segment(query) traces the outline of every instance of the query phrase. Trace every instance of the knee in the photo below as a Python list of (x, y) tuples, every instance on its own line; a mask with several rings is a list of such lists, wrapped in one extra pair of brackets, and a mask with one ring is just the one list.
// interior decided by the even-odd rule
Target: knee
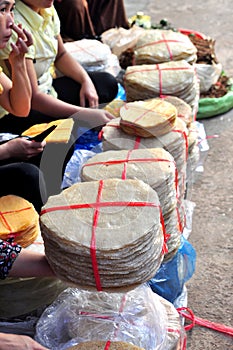
[(99, 87), (99, 93), (100, 103), (106, 103), (111, 101), (117, 96), (118, 90), (118, 84), (117, 80), (112, 74), (105, 72), (100, 72), (101, 76), (99, 76), (99, 80), (101, 83)]
[(17, 168), (18, 176), (20, 176), (29, 181), (31, 180), (29, 179), (35, 180), (39, 179), (40, 175), (41, 177), (41, 172), (39, 168), (35, 165), (30, 163), (19, 163), (18, 165), (17, 163)]

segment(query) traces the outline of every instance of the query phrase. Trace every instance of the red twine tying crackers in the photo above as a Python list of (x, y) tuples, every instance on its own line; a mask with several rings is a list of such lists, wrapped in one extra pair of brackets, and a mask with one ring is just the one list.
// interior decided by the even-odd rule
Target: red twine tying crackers
[(184, 41), (176, 39), (167, 39), (165, 35), (163, 33), (162, 36), (163, 40), (159, 40), (144, 44), (145, 45), (137, 46), (137, 50), (138, 50), (144, 47), (158, 45), (158, 44), (162, 44), (164, 43), (168, 51), (170, 60), (172, 61), (173, 60), (173, 56), (172, 51), (169, 45), (169, 43), (184, 43)]
[[(158, 70), (159, 80), (159, 97), (164, 96), (164, 94), (162, 92), (162, 71), (167, 71), (184, 70), (193, 70), (193, 68), (191, 67), (163, 67), (161, 68), (159, 64), (155, 64), (155, 67), (143, 69), (145, 70), (142, 71), (146, 72), (154, 70)], [(140, 74), (141, 70), (138, 70), (136, 69), (130, 72), (126, 72), (125, 74), (125, 77), (132, 74), (139, 72)]]
[[(105, 161), (94, 162), (89, 164), (84, 164), (84, 166), (82, 167), (89, 166), (102, 165), (106, 165), (123, 164), (124, 166), (122, 173), (122, 177), (121, 175), (122, 180), (126, 180), (127, 178), (127, 164), (130, 162), (161, 162), (170, 162), (172, 161), (166, 159), (160, 158), (131, 158), (130, 160), (130, 156), (133, 150), (129, 150), (127, 154), (127, 155), (126, 159), (122, 159)], [(160, 209), (160, 221), (162, 225), (162, 227), (164, 238), (164, 244), (162, 252), (167, 254), (168, 250), (166, 243), (169, 238), (170, 238), (170, 234), (166, 234), (166, 230), (163, 216), (161, 208)], [(175, 171), (175, 182), (176, 192), (177, 190), (177, 181), (178, 183), (177, 171)]]
[(22, 234), (20, 233), (15, 233), (17, 232), (13, 233), (12, 230), (12, 229), (9, 224), (6, 218), (6, 215), (9, 214), (18, 213), (24, 211), (29, 210), (32, 208), (30, 207), (25, 207), (27, 208), (18, 209), (18, 210), (2, 212), (0, 210), (0, 216), (2, 220), (3, 224), (5, 224), (5, 227), (9, 230), (9, 234), (8, 238), (15, 238), (20, 235)]
[(219, 332), (224, 333), (233, 337), (233, 328), (217, 323), (209, 321), (208, 320), (197, 317), (196, 317), (191, 309), (184, 307), (180, 307), (182, 308), (177, 308), (177, 310), (181, 316), (191, 321), (191, 324), (188, 325), (184, 327), (186, 331), (190, 330), (196, 325), (202, 326)]

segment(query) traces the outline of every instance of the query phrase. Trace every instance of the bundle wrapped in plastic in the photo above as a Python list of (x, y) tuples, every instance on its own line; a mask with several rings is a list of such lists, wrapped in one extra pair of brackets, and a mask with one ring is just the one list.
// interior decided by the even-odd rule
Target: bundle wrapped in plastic
[[(60, 294), (57, 300), (46, 309), (42, 315), (37, 325), (36, 332), (36, 340), (45, 346), (52, 350), (63, 350), (80, 343), (90, 341), (101, 341), (112, 342), (121, 341), (132, 344), (147, 350), (152, 350), (173, 349), (174, 342), (169, 341), (168, 330), (175, 320), (176, 324), (174, 327), (178, 330), (173, 335), (178, 337), (174, 341), (178, 341), (182, 332), (182, 327), (179, 321), (178, 313), (174, 310), (174, 316), (169, 320), (167, 311), (159, 296), (153, 293), (147, 285), (144, 284), (126, 293), (89, 292), (89, 291), (70, 288)], [(172, 347), (167, 346), (172, 343)]]
[[(176, 350), (185, 349), (184, 345), (186, 341), (186, 336), (185, 331), (181, 324), (181, 320), (175, 306), (164, 298), (160, 297), (159, 299), (161, 303), (164, 307), (166, 311), (168, 321), (167, 326), (166, 344), (160, 348), (162, 349), (160, 350)], [(156, 298), (158, 297), (157, 293), (156, 295), (155, 293)]]
[(117, 28), (112, 28), (106, 31), (101, 35), (103, 43), (109, 46), (112, 52), (119, 57), (121, 53), (130, 48), (132, 48), (136, 45), (137, 41), (141, 34), (144, 34), (145, 29), (137, 26), (134, 26), (129, 29), (121, 28), (123, 27)]

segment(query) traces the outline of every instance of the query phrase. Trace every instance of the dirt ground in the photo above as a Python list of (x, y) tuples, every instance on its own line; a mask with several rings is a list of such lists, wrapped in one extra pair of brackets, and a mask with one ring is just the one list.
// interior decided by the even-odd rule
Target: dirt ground
[[(215, 322), (233, 327), (233, 303), (232, 299), (233, 263), (233, 238), (232, 234), (233, 220), (233, 193), (232, 188), (233, 182), (232, 178), (233, 160), (232, 156), (233, 142), (232, 138), (233, 128), (233, 114), (229, 113), (228, 127), (220, 133), (218, 138), (214, 138), (209, 141), (210, 149), (206, 160), (204, 164), (204, 172), (202, 178), (194, 184), (191, 193), (191, 199), (196, 205), (194, 210), (192, 231), (189, 239), (195, 248), (197, 253), (196, 270), (193, 276), (187, 284), (188, 294), (188, 307), (191, 308), (196, 316)], [(223, 350), (233, 349), (233, 338), (218, 332), (201, 327), (196, 326), (192, 331), (188, 333), (188, 349)], [(215, 135), (208, 133), (208, 124), (216, 122), (216, 117), (206, 123), (206, 129), (207, 135)]]
[[(188, 296), (188, 306), (197, 317), (228, 326), (233, 327), (233, 212), (233, 180), (232, 176), (233, 170), (233, 110), (225, 114), (199, 121), (204, 124), (210, 148), (204, 166), (204, 174), (194, 183), (190, 192), (190, 198), (196, 205), (193, 216), (192, 231), (188, 239), (197, 251), (196, 271), (187, 284)], [(144, 11), (146, 15), (151, 15), (153, 22), (158, 23), (160, 19), (167, 18), (175, 27), (192, 29), (208, 35), (216, 40), (216, 50), (217, 56), (228, 76), (233, 77), (233, 63), (232, 58), (233, 34), (231, 0), (209, 0), (203, 4), (203, 0), (190, 1), (176, 0), (172, 2), (167, 0), (161, 1), (141, 0), (139, 6), (129, 0), (125, 0), (125, 4), (128, 16), (132, 16), (138, 11)], [(188, 334), (187, 350), (228, 350), (233, 349), (233, 338), (222, 333), (204, 327), (196, 326)]]

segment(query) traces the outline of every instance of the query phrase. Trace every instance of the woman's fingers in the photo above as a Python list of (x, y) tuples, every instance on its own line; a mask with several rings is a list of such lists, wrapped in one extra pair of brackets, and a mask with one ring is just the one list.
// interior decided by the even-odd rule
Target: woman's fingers
[(20, 39), (21, 37), (24, 41), (27, 40), (26, 34), (24, 32), (21, 25), (20, 24), (16, 25), (17, 24), (13, 23), (12, 28), (17, 34)]
[(32, 45), (33, 43), (33, 39), (31, 33), (25, 29), (23, 29), (23, 31), (27, 39), (25, 42), (26, 42), (27, 46), (28, 47)]
[(12, 26), (12, 29), (16, 32), (18, 36), (18, 40), (21, 39), (26, 45), (28, 47), (32, 45), (33, 41), (31, 33), (25, 29), (22, 29), (22, 28), (21, 24), (16, 25), (15, 22)]

